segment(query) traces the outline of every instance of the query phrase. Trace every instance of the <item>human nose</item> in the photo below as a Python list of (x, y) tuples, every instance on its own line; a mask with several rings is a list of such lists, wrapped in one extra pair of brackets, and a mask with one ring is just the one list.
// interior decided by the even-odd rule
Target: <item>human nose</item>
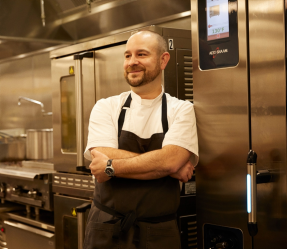
[(138, 61), (136, 57), (137, 56), (131, 55), (128, 65), (128, 66), (132, 66), (138, 64)]

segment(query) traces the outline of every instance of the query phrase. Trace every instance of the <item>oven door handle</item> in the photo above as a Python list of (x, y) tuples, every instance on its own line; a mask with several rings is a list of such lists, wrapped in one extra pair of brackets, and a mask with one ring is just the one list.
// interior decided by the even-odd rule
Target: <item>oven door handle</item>
[(85, 232), (85, 217), (84, 215), (87, 210), (91, 208), (91, 203), (89, 202), (85, 203), (83, 203), (83, 204), (77, 207), (76, 208), (77, 215), (78, 229), (78, 247), (79, 249), (83, 249), (84, 238)]
[(87, 51), (89, 52), (84, 52), (80, 54), (74, 55), (75, 65), (75, 91), (76, 101), (75, 99), (76, 107), (76, 131), (77, 153), (77, 167), (84, 167), (84, 154), (83, 156), (84, 150), (84, 128), (83, 107), (83, 93), (82, 62), (83, 58), (93, 58), (94, 54), (92, 51)]
[(52, 238), (54, 235), (54, 233), (52, 233), (39, 229), (32, 227), (29, 226), (21, 223), (9, 221), (10, 220), (4, 220), (4, 224), (11, 226), (15, 228), (21, 229), (27, 231), (43, 236), (47, 238)]

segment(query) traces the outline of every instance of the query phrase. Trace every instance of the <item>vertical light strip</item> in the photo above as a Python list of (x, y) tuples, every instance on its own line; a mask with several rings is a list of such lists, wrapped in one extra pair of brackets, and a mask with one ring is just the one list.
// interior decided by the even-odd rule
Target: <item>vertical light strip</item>
[(250, 174), (247, 174), (247, 212), (250, 213), (251, 213), (251, 178)]

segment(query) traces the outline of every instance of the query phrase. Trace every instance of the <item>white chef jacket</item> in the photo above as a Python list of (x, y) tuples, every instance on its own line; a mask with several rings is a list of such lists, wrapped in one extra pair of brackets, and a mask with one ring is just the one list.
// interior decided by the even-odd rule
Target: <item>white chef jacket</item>
[[(163, 132), (161, 119), (162, 115), (162, 99), (163, 89), (161, 94), (154, 99), (143, 99), (133, 91), (123, 92), (122, 94), (99, 100), (93, 108), (90, 116), (88, 140), (86, 149), (84, 155), (87, 160), (92, 160), (89, 149), (95, 147), (105, 147), (118, 148), (118, 119), (122, 108), (130, 92), (132, 99), (130, 108), (127, 108), (124, 124), (122, 130), (131, 132), (143, 139), (149, 138), (154, 134)], [(163, 141), (162, 146), (171, 145), (176, 145), (184, 148), (193, 153), (190, 159), (193, 165), (196, 166), (198, 162), (198, 142), (196, 125), (196, 121), (193, 104), (188, 101), (180, 100), (166, 93), (167, 105), (168, 130)]]

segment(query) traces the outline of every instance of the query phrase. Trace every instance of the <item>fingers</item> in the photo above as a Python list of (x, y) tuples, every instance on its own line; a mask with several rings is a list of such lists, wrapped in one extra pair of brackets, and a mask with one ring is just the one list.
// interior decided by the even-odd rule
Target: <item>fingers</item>
[(194, 168), (193, 164), (189, 161), (188, 161), (185, 166), (186, 167), (185, 171), (186, 169), (186, 176), (187, 180), (186, 182), (192, 178)]
[(188, 179), (189, 181), (192, 177), (192, 172), (188, 172)]
[(182, 181), (184, 183), (188, 182), (189, 178), (188, 180), (188, 176), (186, 176), (181, 180), (179, 181)]

